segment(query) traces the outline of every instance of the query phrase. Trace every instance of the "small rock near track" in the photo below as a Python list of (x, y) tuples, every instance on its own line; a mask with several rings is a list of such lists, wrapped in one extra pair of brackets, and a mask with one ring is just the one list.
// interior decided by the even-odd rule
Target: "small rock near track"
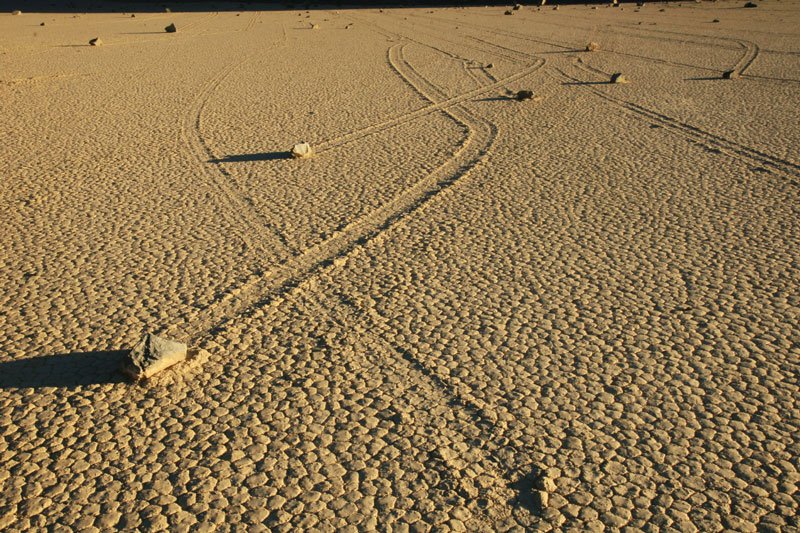
[(623, 84), (630, 83), (630, 79), (629, 81), (622, 73), (613, 73), (610, 78), (610, 83), (617, 84)]
[(305, 142), (300, 143), (296, 144), (292, 147), (291, 154), (293, 158), (309, 158), (313, 156), (314, 152), (312, 148), (309, 143)]
[(103, 41), (98, 37), (99, 38), (94, 38), (89, 41), (89, 45), (92, 46), (101, 46), (103, 45)]
[(166, 27), (165, 28), (165, 32), (169, 33), (173, 33), (177, 32), (177, 29), (174, 23), (172, 23)]

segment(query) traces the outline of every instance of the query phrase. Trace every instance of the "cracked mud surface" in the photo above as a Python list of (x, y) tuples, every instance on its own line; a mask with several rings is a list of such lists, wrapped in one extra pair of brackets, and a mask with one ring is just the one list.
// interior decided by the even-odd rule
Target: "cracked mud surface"
[[(524, 7), (509, 18), (502, 7), (453, 9), (226, 12), (0, 16), (0, 99), (6, 112), (0, 127), (0, 390), (0, 528), (16, 531), (60, 526), (72, 529), (215, 530), (221, 529), (454, 531), (565, 530), (792, 531), (798, 527), (800, 245), (799, 4), (790, 0), (742, 10), (739, 2), (615, 8), (564, 5), (557, 11)], [(116, 367), (144, 331), (163, 332), (189, 345), (197, 356), (143, 385), (126, 384)], [(556, 483), (545, 509), (535, 506), (532, 486), (543, 473)], [(286, 150), (307, 140), (319, 153), (311, 160), (289, 160)], [(519, 103), (506, 94), (531, 88), (542, 100)], [(611, 72), (624, 72), (630, 85), (605, 84)], [(739, 80), (717, 79), (730, 68), (743, 73)], [(601, 43), (599, 52), (581, 52), (590, 40)], [(103, 47), (86, 45), (100, 35)]]

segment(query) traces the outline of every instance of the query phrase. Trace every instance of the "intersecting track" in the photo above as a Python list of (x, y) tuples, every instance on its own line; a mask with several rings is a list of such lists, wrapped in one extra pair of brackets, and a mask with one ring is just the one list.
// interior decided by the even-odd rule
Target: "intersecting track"
[[(260, 251), (273, 250), (277, 247), (292, 249), (281, 233), (261, 214), (255, 209), (252, 200), (235, 187), (230, 173), (221, 166), (209, 166), (207, 161), (216, 157), (201, 134), (202, 114), (204, 109), (217, 87), (235, 71), (252, 57), (248, 56), (237, 63), (229, 65), (204, 85), (184, 115), (181, 125), (181, 136), (184, 146), (192, 159), (196, 161), (200, 170), (211, 182), (216, 184), (223, 197), (226, 207), (221, 210), (221, 216), (229, 220), (229, 227), (238, 228), (233, 230), (242, 244), (242, 253), (254, 247)], [(234, 221), (233, 217), (244, 217), (244, 225)]]
[[(561, 68), (554, 68), (563, 78), (577, 83), (583, 88), (591, 92), (597, 96), (642, 119), (649, 123), (658, 125), (689, 140), (712, 146), (724, 153), (737, 159), (743, 160), (749, 164), (764, 165), (769, 167), (787, 178), (792, 185), (800, 185), (797, 179), (797, 175), (800, 170), (800, 165), (777, 157), (714, 134), (692, 125), (640, 105), (615, 96), (597, 88), (590, 84), (586, 84), (584, 80), (571, 75)], [(604, 75), (604, 82), (607, 77), (601, 72), (584, 64), (578, 57), (573, 61), (573, 65), (587, 73), (594, 75)]]
[[(398, 44), (389, 49), (389, 63), (403, 79), (431, 102), (431, 108), (426, 110), (441, 109), (458, 123), (466, 126), (470, 131), (462, 146), (457, 149), (451, 158), (427, 176), (397, 195), (384, 205), (349, 224), (326, 240), (305, 250), (270, 272), (255, 274), (239, 287), (229, 290), (223, 298), (201, 311), (192, 319), (189, 334), (200, 343), (210, 340), (222, 331), (233, 318), (252, 309), (262, 307), (274, 301), (309, 277), (321, 267), (330, 264), (404, 218), (437, 194), (468, 174), (481, 160), (496, 137), (496, 128), (491, 124), (475, 116), (457, 103), (494, 88), (497, 84), (489, 85), (448, 100), (440, 100), (442, 94), (407, 65), (402, 54), (402, 45)], [(534, 67), (529, 67), (516, 74), (516, 79), (534, 72), (542, 63)], [(339, 143), (349, 142), (353, 138), (342, 138)]]
[[(222, 296), (204, 309), (189, 312), (184, 317), (185, 326), (182, 330), (176, 325), (169, 328), (168, 332), (181, 333), (197, 340), (199, 344), (211, 339), (224, 329), (230, 320), (249, 309), (263, 307), (297, 285), (321, 267), (334, 261), (403, 218), (439, 192), (467, 174), (480, 160), (496, 136), (496, 128), (484, 120), (474, 116), (459, 104), (486, 92), (499, 89), (505, 85), (534, 73), (544, 65), (544, 60), (535, 60), (516, 73), (494, 82), (488, 73), (489, 83), (470, 91), (448, 98), (409, 66), (403, 57), (401, 44), (390, 48), (388, 55), (389, 64), (403, 80), (425, 97), (431, 103), (417, 110), (319, 144), (317, 153), (323, 153), (355, 141), (361, 138), (422, 117), (433, 112), (442, 111), (471, 131), (467, 139), (451, 158), (419, 182), (400, 193), (384, 205), (347, 225), (327, 239), (297, 254), (278, 265), (272, 271), (258, 270), (241, 283), (226, 289)], [(203, 171), (222, 188), (228, 204), (257, 227), (262, 228), (260, 242), (254, 242), (241, 230), (237, 235), (245, 248), (277, 240), (285, 248), (291, 249), (288, 242), (269, 227), (248, 198), (236, 188), (230, 175), (220, 167), (221, 177), (204, 166)], [(230, 66), (206, 84), (185, 118), (183, 130), (186, 144), (197, 160), (215, 159), (214, 154), (202, 138), (199, 129), (202, 110), (213, 91), (238, 67), (248, 61), (249, 56), (236, 65)]]
[[(673, 41), (681, 43), (693, 43), (705, 46), (722, 46), (727, 49), (734, 50), (740, 48), (744, 49), (744, 54), (733, 68), (744, 74), (760, 54), (758, 44), (746, 40), (684, 33), (661, 30), (636, 26), (632, 27), (614, 25), (607, 28), (580, 28), (587, 31), (606, 32), (624, 32), (639, 38), (657, 41)], [(546, 45), (569, 51), (580, 52), (583, 48), (564, 41), (549, 39), (542, 39), (509, 30), (502, 30), (473, 23), (459, 22), (465, 26), (494, 35)], [(604, 48), (602, 52), (637, 58), (650, 62), (713, 72), (719, 72), (727, 68), (714, 68), (657, 58), (643, 54)], [(575, 25), (560, 24), (548, 19), (547, 24), (555, 26), (561, 26), (572, 30), (577, 29)], [(451, 22), (447, 19), (411, 15), (427, 21)], [(663, 34), (675, 34), (678, 37), (664, 37)], [(648, 32), (662, 34), (659, 36), (648, 34)]]
[[(583, 79), (568, 74), (564, 69), (555, 66), (551, 68), (564, 80), (576, 83), (582, 88), (603, 99), (612, 103), (633, 116), (650, 124), (655, 124), (690, 141), (714, 147), (723, 153), (752, 165), (768, 167), (784, 177), (793, 185), (800, 185), (797, 175), (800, 170), (800, 165), (717, 135), (659, 112), (610, 94)], [(748, 41), (735, 41), (746, 51), (737, 64), (737, 68), (746, 70), (758, 56), (758, 46)], [(607, 74), (587, 65), (579, 58), (573, 59), (573, 65), (590, 74), (602, 77), (604, 82), (608, 79)], [(574, 47), (539, 39), (531, 39), (551, 46), (574, 50)], [(523, 62), (527, 54), (522, 51), (516, 51), (519, 59), (513, 60), (518, 63)], [(490, 46), (498, 46), (483, 40), (472, 38)], [(503, 47), (506, 52), (514, 52), (513, 48)], [(482, 31), (490, 31), (481, 27)]]

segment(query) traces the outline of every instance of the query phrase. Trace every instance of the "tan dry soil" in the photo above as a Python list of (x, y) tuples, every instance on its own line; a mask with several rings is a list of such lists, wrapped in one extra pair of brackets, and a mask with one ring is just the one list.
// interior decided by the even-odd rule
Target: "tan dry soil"
[[(0, 14), (0, 529), (127, 529), (213, 531), (238, 526), (279, 530), (564, 530), (792, 531), (798, 527), (800, 312), (800, 1), (769, 0), (744, 10), (743, 1), (522, 9), (504, 17), (505, 8), (207, 12), (203, 13)], [(144, 385), (126, 384), (116, 370), (122, 356), (147, 330), (187, 341), (197, 357)], [(556, 482), (545, 509), (536, 506), (532, 487), (544, 473)], [(302, 140), (316, 148), (314, 159), (293, 161), (285, 152)], [(508, 94), (531, 88), (542, 100), (517, 103)], [(623, 72), (631, 84), (605, 84), (612, 72)], [(738, 80), (719, 79), (730, 68), (742, 72)], [(600, 52), (583, 52), (590, 40), (601, 44)]]

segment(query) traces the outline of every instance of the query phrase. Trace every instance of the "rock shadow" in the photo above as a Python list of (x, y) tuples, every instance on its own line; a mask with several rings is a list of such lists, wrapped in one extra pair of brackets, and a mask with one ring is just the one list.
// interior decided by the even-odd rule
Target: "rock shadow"
[(508, 486), (516, 492), (516, 497), (510, 503), (514, 506), (524, 508), (536, 516), (540, 516), (543, 511), (540, 504), (534, 496), (536, 483), (542, 472), (536, 467), (532, 467), (532, 469), (510, 484)]
[(215, 159), (208, 160), (210, 161), (208, 162), (217, 164), (224, 163), (251, 162), (291, 159), (292, 156), (290, 151), (278, 151), (274, 152), (269, 152), (246, 154), (242, 154), (230, 155)]
[(594, 85), (609, 85), (614, 83), (610, 81), (585, 81), (581, 82), (565, 82), (561, 85), (567, 86), (571, 86), (575, 85), (579, 86)]
[(0, 389), (36, 388), (49, 387), (71, 388), (89, 385), (121, 383), (126, 380), (119, 370), (120, 364), (129, 351), (125, 350), (77, 352), (40, 356), (10, 361), (0, 362)]

